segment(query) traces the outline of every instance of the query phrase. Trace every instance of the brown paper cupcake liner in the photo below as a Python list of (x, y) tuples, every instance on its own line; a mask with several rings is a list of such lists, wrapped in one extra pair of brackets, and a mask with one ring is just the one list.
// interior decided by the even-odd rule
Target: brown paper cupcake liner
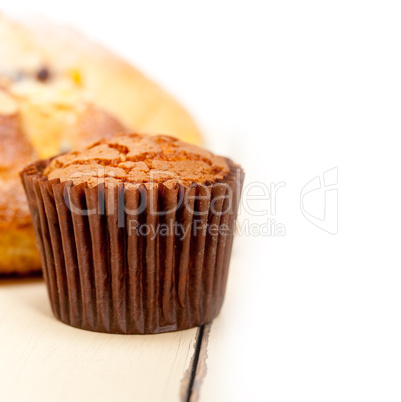
[(108, 189), (103, 184), (90, 188), (84, 184), (74, 185), (70, 182), (48, 179), (41, 173), (50, 161), (46, 160), (28, 166), (21, 174), (30, 207), (43, 267), (43, 273), (54, 315), (64, 323), (83, 329), (108, 333), (143, 334), (182, 330), (210, 322), (220, 311), (224, 298), (239, 199), (244, 177), (243, 169), (228, 160), (231, 170), (226, 179), (215, 183), (197, 184), (187, 187), (180, 185), (169, 187), (163, 184), (148, 186), (142, 185), (126, 187), (122, 184)]

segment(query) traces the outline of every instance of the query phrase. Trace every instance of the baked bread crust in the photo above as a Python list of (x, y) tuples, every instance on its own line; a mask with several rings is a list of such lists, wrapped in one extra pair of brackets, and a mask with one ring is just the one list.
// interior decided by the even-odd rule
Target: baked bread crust
[(0, 115), (0, 138), (1, 142), (0, 153), (0, 268), (0, 274), (21, 273), (21, 274), (40, 269), (40, 259), (36, 248), (34, 234), (25, 195), (18, 176), (18, 166), (28, 162), (33, 155), (33, 148), (22, 132), (18, 114), (12, 112)]

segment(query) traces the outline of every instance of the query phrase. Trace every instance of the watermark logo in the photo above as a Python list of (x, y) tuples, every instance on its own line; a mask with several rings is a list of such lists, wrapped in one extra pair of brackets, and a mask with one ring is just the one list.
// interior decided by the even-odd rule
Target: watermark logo
[[(287, 233), (286, 226), (276, 217), (278, 202), (286, 186), (286, 181), (268, 183), (253, 181), (244, 186), (241, 199), (228, 183), (216, 182), (211, 185), (183, 186), (178, 178), (174, 186), (169, 188), (170, 196), (164, 200), (162, 195), (168, 188), (160, 190), (158, 181), (152, 175), (147, 183), (139, 184), (122, 183), (115, 179), (114, 167), (96, 169), (84, 169), (74, 172), (67, 181), (64, 190), (64, 199), (67, 207), (74, 214), (91, 216), (95, 214), (108, 215), (118, 214), (118, 227), (128, 226), (129, 233), (145, 237), (167, 236), (186, 237), (192, 230), (194, 235), (227, 236), (226, 223), (232, 218), (226, 218), (234, 214), (241, 218), (236, 221), (236, 231), (241, 236), (250, 236), (285, 237)], [(309, 181), (302, 189), (300, 195), (300, 211), (306, 219), (321, 230), (333, 235), (338, 232), (338, 168), (334, 167)], [(97, 186), (86, 190), (87, 203), (82, 203), (79, 197), (72, 195), (75, 180), (84, 181), (87, 174)], [(163, 221), (170, 222), (172, 215), (185, 220), (185, 216), (194, 217), (190, 228), (176, 222), (174, 227), (166, 226)], [(151, 228), (148, 223), (137, 219), (143, 215), (152, 215), (156, 216)], [(238, 169), (235, 180), (239, 189), (241, 182), (241, 173)], [(173, 177), (174, 172), (162, 172), (169, 177)], [(135, 197), (130, 193), (130, 189), (136, 190)]]
[(244, 219), (237, 222), (237, 232), (239, 236), (249, 236), (286, 237), (286, 228), (284, 224), (275, 219), (277, 212), (277, 203), (278, 193), (287, 186), (285, 182), (272, 182), (268, 185), (262, 182), (255, 181), (247, 184), (244, 188), (238, 215), (240, 216), (244, 212), (248, 216), (252, 217), (253, 221), (250, 219)]
[(314, 225), (324, 231), (330, 234), (335, 235), (338, 231), (338, 168), (336, 167), (324, 172), (322, 176), (317, 176), (308, 182), (303, 188), (300, 195), (300, 208), (304, 217)]

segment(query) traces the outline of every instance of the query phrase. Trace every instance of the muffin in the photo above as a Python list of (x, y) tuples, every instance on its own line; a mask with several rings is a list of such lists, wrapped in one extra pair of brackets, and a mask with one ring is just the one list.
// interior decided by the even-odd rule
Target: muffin
[(33, 233), (33, 229), (18, 173), (28, 162), (48, 157), (92, 143), (99, 138), (133, 130), (170, 133), (194, 143), (201, 142), (201, 136), (194, 121), (179, 103), (154, 83), (125, 61), (71, 29), (33, 20), (18, 23), (0, 15), (0, 240), (0, 275), (40, 273), (40, 260)]
[(229, 159), (215, 155), (203, 149), (168, 136), (153, 136), (134, 134), (121, 134), (109, 139), (104, 139), (82, 149), (29, 165), (21, 173), (33, 220), (45, 278), (54, 315), (64, 323), (83, 329), (108, 333), (145, 334), (179, 330), (202, 325), (212, 320), (219, 312), (223, 302), (233, 239), (236, 215), (244, 175), (243, 170)]

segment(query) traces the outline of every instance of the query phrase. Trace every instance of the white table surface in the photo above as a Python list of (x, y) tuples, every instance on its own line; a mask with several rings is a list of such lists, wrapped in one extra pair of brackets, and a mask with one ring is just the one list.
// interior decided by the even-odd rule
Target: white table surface
[(152, 401), (177, 400), (187, 392), (186, 370), (190, 369), (197, 333), (197, 329), (165, 334), (144, 336), (128, 336), (103, 334), (80, 330), (60, 323), (53, 317), (47, 297), (46, 289), (42, 280), (26, 280), (21, 283), (16, 281), (1, 281), (0, 286), (0, 401), (108, 401), (112, 400), (125, 401)]

